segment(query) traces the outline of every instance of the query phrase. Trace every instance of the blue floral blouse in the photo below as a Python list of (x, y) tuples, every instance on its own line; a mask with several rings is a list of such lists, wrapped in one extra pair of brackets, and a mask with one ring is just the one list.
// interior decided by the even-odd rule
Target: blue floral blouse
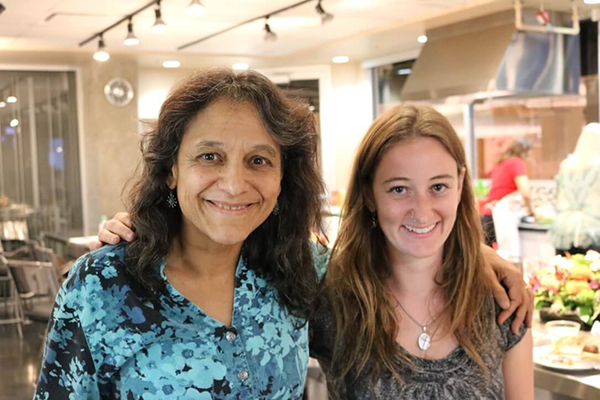
[(296, 399), (302, 397), (308, 362), (308, 327), (295, 328), (303, 322), (292, 315), (278, 302), (275, 289), (241, 260), (237, 266), (232, 326), (228, 327), (213, 319), (179, 293), (168, 282), (164, 274), (164, 261), (157, 266), (168, 290), (155, 300), (145, 300), (143, 289), (125, 274), (124, 246), (106, 246), (79, 259), (58, 294), (48, 329), (43, 363), (34, 399), (177, 399)]

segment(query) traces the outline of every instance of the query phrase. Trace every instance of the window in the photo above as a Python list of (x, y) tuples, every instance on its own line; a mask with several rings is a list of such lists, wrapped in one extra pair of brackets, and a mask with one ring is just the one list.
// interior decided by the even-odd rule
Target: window
[[(80, 235), (83, 231), (83, 223), (79, 155), (75, 72), (0, 71), (0, 194), (12, 207), (27, 211), (30, 238), (34, 238), (42, 231), (58, 232), (67, 235)], [(11, 218), (6, 214), (11, 208), (5, 206), (3, 219)]]

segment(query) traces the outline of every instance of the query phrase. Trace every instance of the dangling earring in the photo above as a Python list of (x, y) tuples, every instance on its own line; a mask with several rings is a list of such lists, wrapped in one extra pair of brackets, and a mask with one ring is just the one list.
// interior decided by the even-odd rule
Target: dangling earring
[(377, 221), (377, 217), (376, 212), (373, 212), (372, 215), (372, 224), (371, 228), (373, 229), (377, 227), (378, 225)]
[(274, 208), (272, 212), (273, 215), (277, 216), (279, 214), (279, 210), (280, 210), (278, 201), (277, 201)]
[(177, 199), (174, 194), (174, 190), (171, 190), (168, 195), (166, 201), (169, 208), (174, 209), (176, 208), (178, 204)]

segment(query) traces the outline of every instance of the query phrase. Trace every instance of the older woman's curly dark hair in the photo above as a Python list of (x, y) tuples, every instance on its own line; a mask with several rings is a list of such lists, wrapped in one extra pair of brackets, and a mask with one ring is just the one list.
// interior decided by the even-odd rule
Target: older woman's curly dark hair
[(268, 79), (256, 72), (236, 72), (222, 67), (198, 72), (184, 81), (174, 89), (162, 106), (157, 124), (144, 138), (141, 146), (143, 155), (143, 168), (141, 176), (129, 192), (129, 210), (137, 238), (127, 247), (128, 273), (152, 292), (163, 289), (153, 266), (168, 254), (173, 240), (179, 233), (182, 225), (181, 210), (167, 207), (166, 199), (170, 191), (167, 184), (183, 135), (191, 121), (200, 111), (216, 100), (222, 98), (254, 105), (266, 130), (281, 147), (283, 164), (281, 192), (278, 198), (279, 212), (271, 215), (246, 239), (242, 248), (242, 255), (250, 268), (258, 272), (278, 290), (281, 302), (296, 316), (304, 318), (308, 317), (317, 289), (318, 276), (314, 265), (314, 247), (310, 241), (311, 233), (322, 234), (322, 212), (324, 187), (319, 171), (317, 155), (318, 139), (314, 117), (305, 104), (289, 99)]

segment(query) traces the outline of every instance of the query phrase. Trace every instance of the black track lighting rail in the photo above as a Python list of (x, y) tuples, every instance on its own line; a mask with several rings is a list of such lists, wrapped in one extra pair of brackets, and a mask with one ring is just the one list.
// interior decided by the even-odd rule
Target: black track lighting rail
[(103, 34), (124, 22), (124, 21), (128, 20), (132, 18), (137, 14), (156, 4), (160, 5), (160, 0), (153, 0), (116, 22), (110, 26), (101, 31), (96, 33), (90, 37), (79, 43), (79, 47), (83, 46), (96, 38), (100, 38)]
[[(321, 6), (321, 0), (303, 0), (298, 2), (274, 11), (249, 19), (227, 28), (209, 35), (193, 41), (178, 47), (177, 50), (180, 51), (187, 48), (208, 40), (212, 38), (258, 20), (267, 19), (270, 17), (300, 6), (310, 2), (318, 1), (317, 12), (322, 15), (324, 11)], [(159, 8), (161, 4), (161, 0), (152, 0), (145, 5), (128, 14), (113, 24), (102, 30), (96, 33), (79, 43), (80, 47), (85, 45), (97, 38), (102, 40), (103, 34), (128, 20), (131, 21), (134, 16), (156, 4)]]
[(239, 23), (235, 25), (214, 33), (191, 42), (178, 47), (177, 50), (180, 51), (184, 49), (200, 43), (222, 34), (230, 31), (252, 22), (263, 19), (266, 19), (272, 16), (286, 11), (300, 6), (309, 2), (316, 1), (314, 0), (304, 0), (291, 5), (271, 12), (260, 16), (255, 17)]

